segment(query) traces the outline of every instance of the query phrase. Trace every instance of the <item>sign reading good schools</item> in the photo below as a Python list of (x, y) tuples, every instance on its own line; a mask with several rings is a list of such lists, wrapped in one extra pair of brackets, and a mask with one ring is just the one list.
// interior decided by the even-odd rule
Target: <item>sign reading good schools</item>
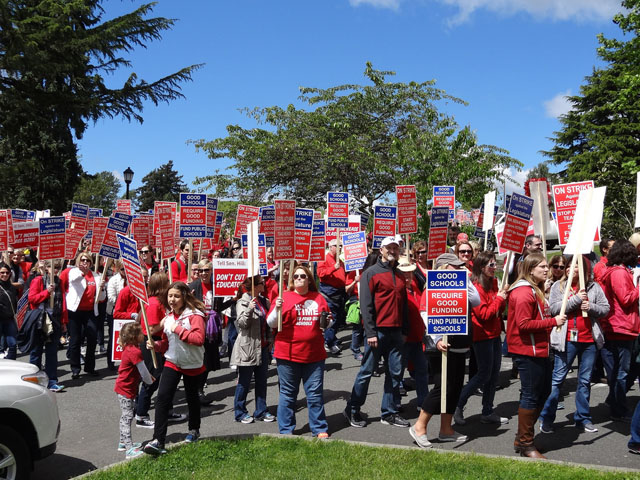
[(213, 292), (214, 296), (235, 296), (238, 290), (239, 286), (246, 278), (248, 266), (248, 260), (243, 259), (219, 258), (212, 259), (212, 276)]
[(416, 187), (413, 185), (401, 185), (396, 186), (396, 190), (398, 213), (398, 234), (408, 234), (417, 232), (417, 200)]
[(455, 186), (433, 186), (433, 207), (446, 207), (450, 210), (455, 210)]
[(515, 193), (513, 193), (509, 206), (506, 213), (506, 218), (500, 246), (502, 249), (516, 253), (522, 253), (531, 217), (534, 202), (532, 198)]
[[(567, 244), (570, 234), (571, 227), (573, 222), (579, 195), (581, 191), (594, 188), (594, 181), (585, 181), (567, 184), (553, 185), (552, 190), (554, 200), (558, 230), (559, 244), (563, 246)], [(599, 240), (598, 232), (596, 232), (596, 241)]]
[(383, 239), (388, 236), (395, 236), (396, 230), (397, 207), (393, 206), (385, 206), (379, 205), (374, 207), (374, 218), (373, 241), (373, 248), (375, 249), (380, 248), (380, 245)]
[(38, 255), (40, 260), (51, 260), (64, 258), (65, 250), (65, 219), (63, 216), (55, 217), (41, 218), (39, 222), (39, 240)]
[(345, 271), (349, 272), (350, 271), (358, 270), (363, 268), (368, 254), (365, 231), (354, 233), (342, 234), (342, 244), (344, 255)]
[(141, 271), (141, 267), (138, 255), (137, 243), (133, 240), (121, 234), (116, 234), (117, 238), (120, 256), (125, 269), (128, 285), (132, 294), (141, 301), (148, 304), (147, 292), (144, 278)]
[(325, 235), (325, 224), (324, 220), (319, 212), (315, 212), (314, 214), (312, 235), (309, 261), (325, 261), (325, 246), (326, 242)]
[(349, 194), (345, 192), (327, 192), (327, 228), (348, 228), (349, 218)]
[(425, 304), (421, 306), (421, 310), (426, 312), (428, 318), (427, 333), (431, 335), (466, 335), (468, 330), (467, 311), (468, 307), (467, 298), (467, 270), (431, 270), (427, 272), (424, 300)]
[(184, 193), (180, 193), (180, 221), (179, 234), (180, 238), (206, 238), (207, 216), (207, 194)]
[(313, 225), (314, 209), (297, 208), (295, 210), (295, 259), (299, 261), (309, 261)]
[(429, 260), (434, 260), (441, 254), (446, 253), (447, 247), (448, 220), (449, 212), (449, 207), (438, 207), (432, 209), (429, 236), (427, 256)]
[(108, 220), (107, 226), (99, 253), (102, 256), (114, 259), (118, 259), (120, 255), (118, 240), (116, 236), (119, 233), (123, 235), (127, 234), (132, 218), (132, 216), (122, 213), (116, 211), (116, 216), (110, 217)]

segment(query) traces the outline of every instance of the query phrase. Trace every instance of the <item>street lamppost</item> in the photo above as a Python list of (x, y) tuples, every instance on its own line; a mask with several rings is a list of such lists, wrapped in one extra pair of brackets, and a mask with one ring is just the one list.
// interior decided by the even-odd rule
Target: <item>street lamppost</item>
[(127, 169), (123, 171), (124, 180), (126, 184), (126, 199), (129, 199), (129, 188), (133, 178), (134, 174), (134, 172), (129, 168), (131, 167), (127, 167)]

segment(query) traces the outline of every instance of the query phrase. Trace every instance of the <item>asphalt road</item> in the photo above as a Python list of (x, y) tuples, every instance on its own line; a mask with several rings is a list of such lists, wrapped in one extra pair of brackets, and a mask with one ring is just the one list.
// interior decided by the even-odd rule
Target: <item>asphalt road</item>
[[(117, 452), (119, 409), (114, 388), (115, 374), (107, 370), (105, 355), (98, 356), (97, 365), (102, 377), (96, 378), (83, 375), (78, 380), (71, 380), (68, 363), (63, 349), (59, 354), (61, 375), (59, 381), (68, 388), (57, 396), (62, 426), (56, 453), (37, 463), (32, 476), (33, 480), (50, 480), (67, 479), (124, 459), (124, 453)], [(608, 388), (605, 384), (594, 384), (592, 389), (591, 410), (598, 433), (579, 433), (572, 423), (574, 408), (575, 374), (570, 374), (564, 386), (566, 408), (558, 412), (555, 434), (537, 434), (536, 444), (544, 449), (549, 459), (587, 464), (640, 469), (640, 457), (630, 454), (626, 447), (629, 435), (629, 425), (610, 421), (604, 402)], [(380, 407), (383, 378), (373, 378), (370, 385), (369, 396), (361, 412), (369, 422), (365, 428), (351, 428), (341, 415), (359, 367), (348, 349), (350, 331), (344, 331), (339, 334), (346, 349), (340, 356), (327, 358), (324, 394), (331, 438), (406, 446), (414, 445), (407, 429), (380, 424)], [(500, 381), (503, 388), (496, 393), (496, 413), (512, 418), (508, 425), (485, 425), (480, 423), (481, 398), (477, 396), (470, 398), (465, 411), (467, 425), (455, 429), (469, 436), (469, 440), (463, 444), (437, 443), (439, 418), (434, 418), (429, 427), (428, 435), (437, 449), (493, 454), (514, 455), (512, 447), (517, 423), (519, 381), (508, 379), (512, 360), (504, 358)], [(246, 433), (277, 433), (277, 423), (256, 423), (245, 425), (234, 421), (232, 407), (236, 373), (229, 369), (225, 360), (222, 370), (210, 374), (206, 392), (213, 404), (202, 408), (202, 437)], [(309, 436), (306, 405), (302, 388), (299, 395), (296, 434)], [(275, 414), (278, 399), (276, 365), (270, 368), (268, 403), (271, 413)], [(414, 390), (403, 398), (404, 416), (413, 423), (418, 415)], [(187, 430), (186, 423), (169, 425), (168, 442), (182, 441)], [(132, 427), (134, 441), (146, 441), (152, 438), (152, 430)], [(175, 403), (176, 411), (187, 413), (184, 392), (180, 388)], [(628, 396), (630, 408), (634, 407), (639, 398), (639, 388), (637, 383)], [(253, 391), (249, 396), (249, 412), (253, 407)], [(28, 362), (28, 357), (22, 356), (19, 360)]]

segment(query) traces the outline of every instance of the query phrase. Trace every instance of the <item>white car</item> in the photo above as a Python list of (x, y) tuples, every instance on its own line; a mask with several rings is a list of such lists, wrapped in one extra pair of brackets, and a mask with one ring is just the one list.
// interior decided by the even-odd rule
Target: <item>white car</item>
[(33, 461), (47, 457), (55, 452), (60, 426), (59, 415), (55, 395), (47, 389), (48, 379), (46, 374), (30, 363), (2, 359), (0, 363), (0, 480), (19, 480), (28, 479), (33, 467)]

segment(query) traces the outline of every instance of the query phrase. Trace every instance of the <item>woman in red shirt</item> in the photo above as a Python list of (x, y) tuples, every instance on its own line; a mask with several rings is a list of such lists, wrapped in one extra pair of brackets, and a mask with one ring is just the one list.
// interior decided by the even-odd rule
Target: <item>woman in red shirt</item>
[(474, 261), (471, 279), (481, 298), (481, 304), (472, 309), (471, 317), (473, 325), (473, 352), (479, 369), (463, 389), (460, 396), (454, 417), (456, 424), (462, 425), (466, 423), (462, 412), (469, 398), (478, 388), (482, 388), (482, 408), (481, 423), (507, 424), (509, 420), (494, 413), (493, 404), (501, 366), (502, 350), (500, 335), (503, 329), (502, 320), (502, 314), (506, 305), (506, 290), (499, 289), (497, 280), (495, 276), (496, 266), (495, 253), (488, 251), (482, 251)]
[(306, 394), (310, 428), (313, 435), (319, 438), (328, 438), (328, 425), (324, 408), (323, 391), (324, 363), (327, 356), (324, 347), (324, 339), (321, 322), (329, 316), (330, 310), (322, 295), (318, 291), (311, 272), (306, 266), (297, 266), (290, 277), (289, 284), (289, 291), (283, 292), (282, 298), (277, 299), (267, 321), (270, 327), (278, 328), (278, 312), (282, 313), (282, 330), (276, 334), (274, 353), (276, 359), (280, 386), (280, 394), (277, 412), (279, 430), (280, 434), (292, 434), (296, 427), (295, 406), (301, 380)]
[(566, 321), (566, 315), (548, 316), (543, 290), (549, 268), (543, 253), (535, 252), (527, 256), (521, 263), (520, 273), (509, 292), (507, 335), (508, 350), (512, 355), (517, 366), (521, 383), (520, 403), (518, 413), (518, 429), (513, 448), (522, 456), (534, 458), (546, 458), (538, 452), (534, 444), (534, 427), (551, 389), (552, 365), (549, 359), (549, 334), (552, 328), (563, 325)]

